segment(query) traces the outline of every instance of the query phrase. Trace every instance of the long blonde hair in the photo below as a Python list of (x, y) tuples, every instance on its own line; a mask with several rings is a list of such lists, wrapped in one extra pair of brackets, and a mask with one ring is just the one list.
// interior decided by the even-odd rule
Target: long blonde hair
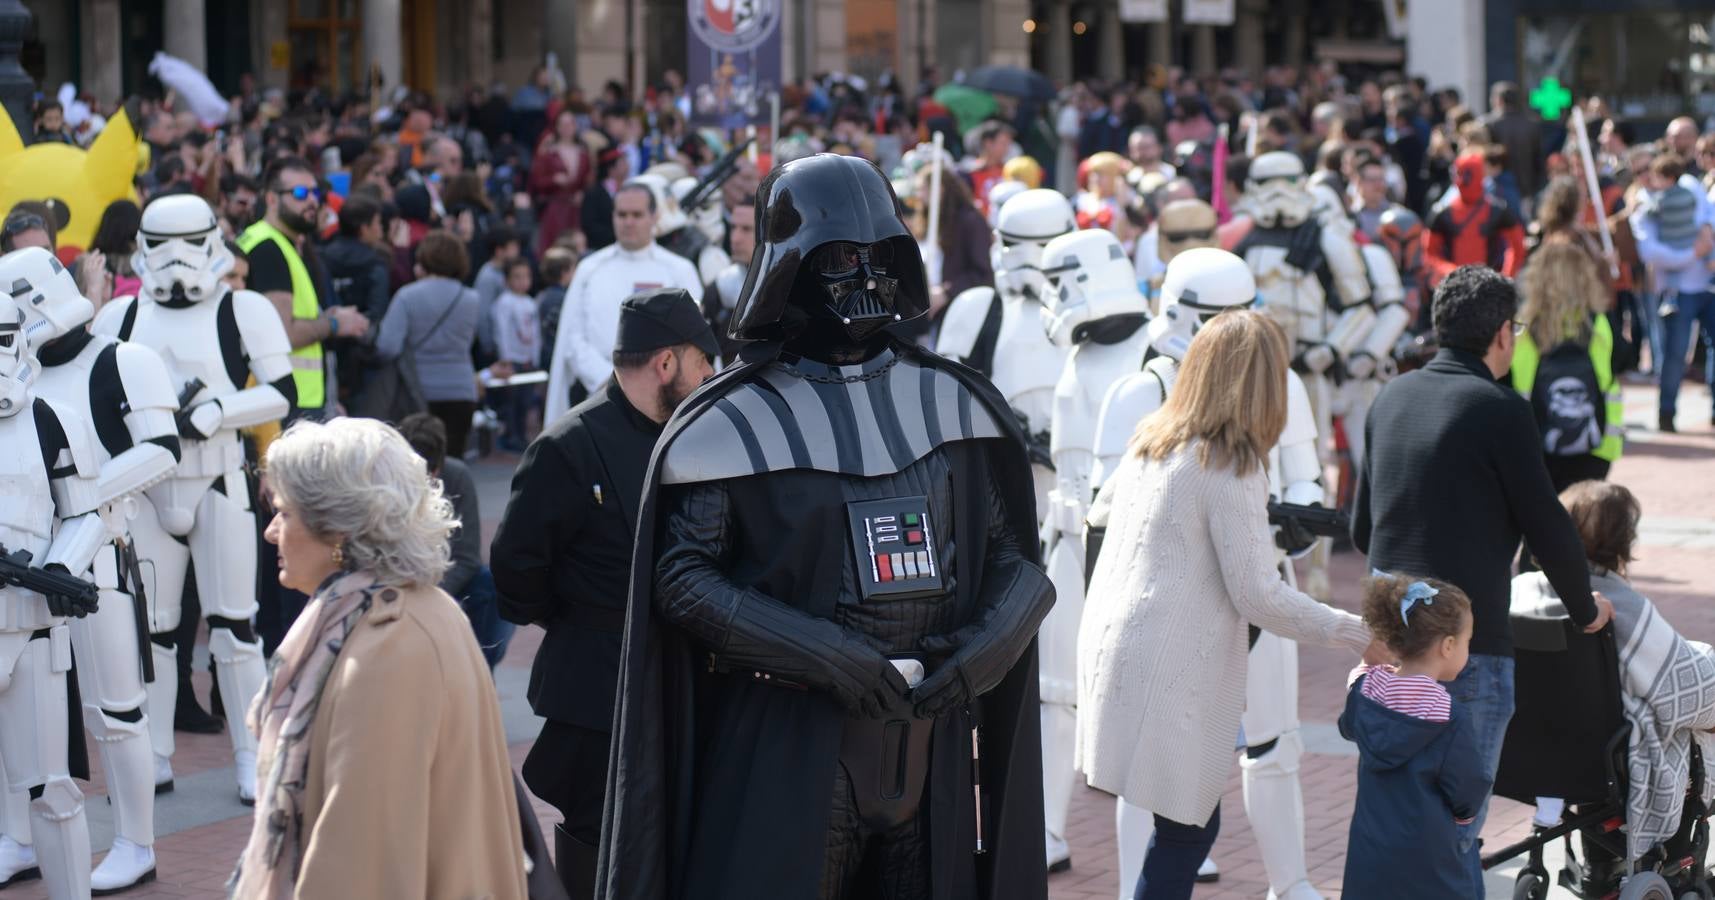
[(1144, 458), (1162, 460), (1188, 442), (1199, 441), (1199, 461), (1205, 469), (1230, 468), (1239, 475), (1265, 467), (1267, 454), (1282, 433), (1287, 415), (1287, 371), (1290, 360), (1287, 337), (1279, 326), (1259, 311), (1244, 310), (1221, 313), (1201, 328), (1185, 357), (1172, 391), (1161, 410), (1141, 422), (1132, 440), (1131, 451)]
[(1523, 302), (1518, 318), (1527, 323), (1528, 332), (1539, 351), (1545, 354), (1564, 341), (1586, 343), (1591, 339), (1592, 317), (1606, 306), (1605, 290), (1597, 268), (1589, 253), (1580, 246), (1568, 241), (1546, 241), (1530, 258), (1520, 279)]

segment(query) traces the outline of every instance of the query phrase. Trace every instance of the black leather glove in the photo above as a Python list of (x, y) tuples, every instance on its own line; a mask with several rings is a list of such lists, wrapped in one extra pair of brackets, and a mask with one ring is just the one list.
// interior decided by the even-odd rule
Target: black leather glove
[(918, 646), (928, 656), (945, 658), (928, 677), (911, 692), (915, 715), (920, 718), (934, 718), (969, 702), (976, 695), (965, 672), (959, 650), (979, 635), (979, 628), (967, 627), (948, 634), (926, 636), (918, 641)]
[(875, 650), (875, 661), (868, 667), (872, 676), (866, 681), (838, 678), (832, 680), (832, 691), (848, 713), (874, 719), (891, 715), (903, 707), (911, 690), (903, 676), (887, 657)]
[(1296, 519), (1287, 518), (1277, 526), (1274, 537), (1278, 548), (1290, 555), (1296, 555), (1302, 553), (1316, 542), (1318, 536)]
[(97, 611), (98, 601), (98, 593), (95, 585), (73, 579), (68, 569), (61, 564), (52, 563), (43, 567), (43, 571), (54, 573), (73, 580), (76, 585), (68, 584), (67, 590), (54, 592), (45, 592), (43, 595), (50, 614), (57, 617), (82, 618)]

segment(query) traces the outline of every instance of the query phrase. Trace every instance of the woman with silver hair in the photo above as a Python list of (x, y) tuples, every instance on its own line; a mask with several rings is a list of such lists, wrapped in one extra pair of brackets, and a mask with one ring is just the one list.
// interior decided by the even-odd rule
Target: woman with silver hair
[(279, 583), (313, 597), (279, 647), (247, 723), (259, 738), (259, 788), (252, 832), (231, 883), (235, 897), (524, 897), (526, 890), (519, 817), (498, 703), (483, 657), (456, 603), (436, 586), (449, 564), (448, 535), (457, 524), (438, 483), (399, 433), (375, 420), (344, 418), (324, 424), (300, 421), (269, 447), (265, 468), (276, 513), (264, 536), (279, 547)]

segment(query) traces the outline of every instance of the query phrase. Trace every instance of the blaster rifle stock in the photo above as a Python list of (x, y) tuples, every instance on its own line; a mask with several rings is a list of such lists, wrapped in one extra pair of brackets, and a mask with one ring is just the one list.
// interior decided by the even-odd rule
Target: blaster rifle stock
[(26, 550), (8, 551), (0, 544), (0, 584), (18, 587), (40, 593), (47, 599), (50, 611), (55, 615), (80, 617), (94, 611), (97, 605), (97, 587), (92, 583), (66, 573), (31, 566), (32, 554)]
[(1346, 535), (1351, 530), (1348, 514), (1338, 509), (1312, 505), (1290, 504), (1272, 501), (1267, 505), (1270, 525), (1284, 527), (1295, 525), (1314, 535), (1328, 537), (1338, 537)]

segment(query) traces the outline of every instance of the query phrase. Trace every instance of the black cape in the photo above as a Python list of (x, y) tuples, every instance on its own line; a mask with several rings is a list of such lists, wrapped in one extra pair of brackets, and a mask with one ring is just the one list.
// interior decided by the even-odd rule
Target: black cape
[[(707, 653), (679, 631), (658, 623), (653, 611), (656, 517), (662, 459), (687, 424), (781, 353), (779, 343), (769, 342), (746, 346), (739, 363), (699, 389), (676, 412), (653, 451), (640, 505), (597, 878), (598, 897), (673, 900), (719, 893), (718, 886), (686, 884), (693, 807), (712, 792), (743, 795), (747, 817), (790, 823), (806, 837), (798, 847), (764, 846), (735, 827), (730, 847), (735, 859), (778, 859), (782, 853), (803, 862), (791, 871), (793, 885), (775, 885), (767, 895), (785, 900), (814, 900), (844, 719), (832, 703), (804, 703), (790, 713), (750, 717), (758, 749), (772, 748), (806, 764), (781, 766), (769, 784), (703, 785), (694, 784), (698, 726), (697, 678)], [(933, 896), (939, 900), (1046, 898), (1036, 645), (1034, 639), (1000, 685), (971, 705), (982, 728), (983, 840), (987, 852), (965, 866), (977, 843), (968, 734), (935, 744), (922, 814), (929, 817)], [(1040, 565), (1031, 471), (1022, 434), (1003, 399), (987, 380), (973, 370), (897, 340), (894, 352), (953, 375), (987, 406), (1005, 437), (984, 447), (1023, 555)], [(962, 583), (979, 585), (981, 561), (966, 553), (960, 558)], [(811, 695), (780, 691), (786, 704)]]

